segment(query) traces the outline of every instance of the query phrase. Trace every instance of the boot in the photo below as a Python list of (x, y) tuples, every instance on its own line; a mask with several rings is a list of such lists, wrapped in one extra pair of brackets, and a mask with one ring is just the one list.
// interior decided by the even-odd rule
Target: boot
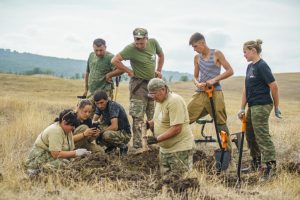
[(119, 148), (120, 150), (120, 156), (126, 156), (128, 151), (128, 146), (127, 145), (123, 145)]
[(270, 162), (266, 162), (266, 167), (263, 172), (263, 175), (260, 177), (259, 182), (265, 182), (269, 180), (276, 175), (276, 161), (268, 161)]
[(260, 168), (261, 170), (261, 157), (256, 157), (258, 158), (253, 158), (249, 167), (241, 169), (242, 172), (245, 173), (257, 172)]
[(117, 147), (112, 145), (111, 146), (107, 146), (106, 150), (105, 148), (105, 153), (110, 154), (111, 154), (115, 151)]

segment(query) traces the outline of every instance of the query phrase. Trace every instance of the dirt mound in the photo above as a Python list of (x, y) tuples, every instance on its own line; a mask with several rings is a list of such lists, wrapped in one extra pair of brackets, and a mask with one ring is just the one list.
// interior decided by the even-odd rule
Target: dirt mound
[(194, 167), (195, 167), (200, 170), (204, 170), (210, 174), (214, 172), (215, 168), (215, 161), (214, 156), (207, 156), (204, 152), (200, 150), (196, 150), (193, 155), (193, 157)]

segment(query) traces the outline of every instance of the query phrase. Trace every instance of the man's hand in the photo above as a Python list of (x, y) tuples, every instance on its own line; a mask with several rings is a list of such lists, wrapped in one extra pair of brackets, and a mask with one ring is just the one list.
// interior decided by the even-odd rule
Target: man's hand
[(242, 115), (245, 114), (245, 109), (240, 109), (240, 110), (237, 115), (240, 120), (242, 120)]
[(196, 87), (202, 90), (206, 90), (205, 89), (207, 85), (206, 83), (202, 82), (200, 83), (196, 83)]
[(78, 157), (85, 155), (91, 154), (91, 151), (87, 151), (87, 149), (81, 148), (80, 149), (76, 149), (75, 152), (75, 156)]
[(110, 83), (112, 83), (113, 82), (112, 77), (111, 78), (109, 74), (106, 74), (105, 77), (106, 77), (106, 81)]
[(207, 81), (206, 82), (208, 86), (212, 86), (218, 82), (213, 78), (214, 79), (211, 79)]
[(276, 117), (281, 119), (282, 118), (281, 114), (282, 114), (278, 106), (277, 108), (276, 106), (275, 111), (275, 115)]
[(155, 71), (155, 76), (156, 78), (160, 78), (161, 80), (162, 76), (161, 72), (157, 71)]
[(148, 136), (147, 139), (147, 144), (149, 145), (153, 144), (157, 144), (158, 142), (157, 138), (154, 136)]
[(131, 71), (127, 72), (128, 76), (130, 77), (134, 77), (134, 73), (133, 70), (129, 70)]

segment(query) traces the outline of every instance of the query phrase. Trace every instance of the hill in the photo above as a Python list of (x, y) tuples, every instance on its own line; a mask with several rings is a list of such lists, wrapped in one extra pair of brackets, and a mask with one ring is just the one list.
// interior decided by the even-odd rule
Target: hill
[[(23, 74), (29, 71), (37, 70), (38, 69), (43, 72), (57, 76), (70, 77), (75, 77), (80, 78), (85, 73), (86, 65), (86, 60), (81, 60), (66, 58), (60, 58), (40, 55), (28, 53), (20, 53), (16, 51), (12, 51), (9, 49), (0, 49), (0, 71), (3, 72)], [(186, 76), (189, 81), (192, 77), (192, 75), (187, 73), (183, 73), (171, 71), (163, 71), (163, 74), (167, 81), (171, 80), (174, 81), (180, 81), (181, 77)]]

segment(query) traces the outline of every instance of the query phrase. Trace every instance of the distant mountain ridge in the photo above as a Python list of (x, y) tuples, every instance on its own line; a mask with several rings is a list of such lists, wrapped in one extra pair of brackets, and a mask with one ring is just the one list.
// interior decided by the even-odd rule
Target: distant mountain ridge
[[(86, 60), (82, 60), (66, 58), (62, 58), (46, 56), (29, 53), (21, 53), (7, 49), (0, 48), (0, 71), (2, 72), (17, 73), (21, 73), (38, 68), (42, 70), (48, 70), (52, 72), (56, 76), (73, 77), (77, 74), (81, 75), (85, 73), (86, 67)], [(188, 77), (188, 81), (192, 79), (192, 74), (172, 71), (164, 71), (163, 69), (163, 74), (164, 78), (168, 81), (178, 81), (184, 76)]]

